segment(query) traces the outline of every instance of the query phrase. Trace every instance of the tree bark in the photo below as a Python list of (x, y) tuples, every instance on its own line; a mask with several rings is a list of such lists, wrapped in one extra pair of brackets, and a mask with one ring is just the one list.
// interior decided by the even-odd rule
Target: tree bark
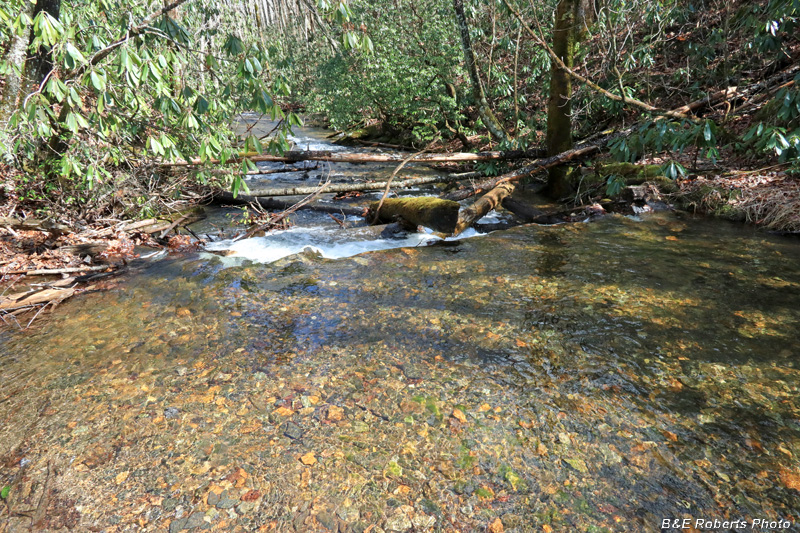
[(507, 139), (506, 132), (493, 113), (486, 98), (483, 86), (478, 73), (475, 53), (472, 47), (469, 29), (464, 11), (462, 0), (453, 0), (453, 3), (460, 35), (462, 48), (465, 58), (465, 64), (470, 77), (473, 96), (478, 110), (479, 115), (493, 137), (499, 141), (503, 141)]
[(23, 33), (22, 35), (16, 34), (13, 35), (5, 60), (11, 68), (5, 79), (5, 85), (0, 102), (0, 130), (5, 129), (11, 116), (19, 106), (21, 93), (23, 86), (23, 78), (27, 47), (29, 43), (29, 39)]
[(457, 235), (461, 233), (484, 216), (501, 204), (502, 200), (511, 195), (515, 189), (516, 185), (510, 182), (504, 182), (493, 189), (470, 206), (461, 210), (458, 215), (458, 219), (453, 232), (453, 236)]
[[(571, 118), (572, 78), (556, 61), (551, 61), (551, 72), (549, 92), (546, 142), (549, 156), (569, 151), (573, 146)], [(558, 0), (553, 37), (553, 51), (561, 62), (569, 69), (573, 69), (578, 40), (585, 25), (582, 3), (585, 0)], [(567, 175), (568, 169), (562, 165), (549, 169), (548, 189), (551, 196), (558, 198), (568, 194)]]
[[(413, 198), (389, 199), (384, 201), (381, 207), (378, 220), (385, 223), (393, 222), (398, 217), (413, 227), (422, 226), (430, 228), (437, 232), (448, 234), (452, 234), (458, 222), (460, 205), (456, 202), (430, 197), (418, 197)], [(373, 202), (370, 206), (369, 218), (378, 206), (378, 202)]]
[[(313, 193), (319, 187), (309, 186), (304, 187), (270, 188), (265, 189), (255, 188), (250, 190), (248, 195), (258, 197), (291, 196), (299, 196)], [(328, 186), (324, 192), (328, 193), (354, 192), (365, 191), (378, 191), (384, 189), (386, 185), (386, 181), (363, 183), (347, 183)], [(392, 188), (397, 189), (420, 185), (458, 181), (464, 178), (449, 176), (432, 176), (434, 177), (414, 178), (408, 179), (392, 184)]]
[[(283, 211), (295, 205), (295, 202), (290, 202), (264, 197), (258, 197), (247, 195), (239, 195), (235, 197), (229, 192), (222, 191), (214, 195), (212, 202), (217, 204), (244, 205), (255, 203), (268, 210)], [(306, 204), (299, 209), (304, 210), (311, 210), (325, 213), (336, 214), (341, 214), (349, 216), (364, 216), (365, 212), (365, 208), (349, 206), (344, 205), (340, 206), (319, 204)]]

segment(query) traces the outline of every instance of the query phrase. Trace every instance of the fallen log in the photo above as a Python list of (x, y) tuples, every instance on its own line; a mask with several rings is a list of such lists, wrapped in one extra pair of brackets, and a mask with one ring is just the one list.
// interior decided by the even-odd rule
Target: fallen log
[(70, 231), (70, 228), (64, 225), (50, 221), (30, 218), (22, 219), (11, 217), (0, 217), (0, 227), (7, 227), (15, 230), (30, 231), (45, 231), (57, 236)]
[(441, 196), (444, 199), (456, 201), (465, 199), (485, 191), (490, 191), (502, 183), (516, 181), (530, 176), (537, 172), (590, 156), (600, 151), (602, 147), (613, 140), (630, 134), (635, 129), (635, 125), (618, 132), (605, 135), (591, 144), (579, 147), (550, 157), (539, 159), (518, 169), (471, 186), (456, 190)]
[(217, 175), (235, 174), (244, 175), (262, 175), (279, 174), (297, 172), (302, 172), (319, 169), (315, 165), (314, 167), (302, 168), (292, 168), (274, 169), (264, 170), (260, 169), (244, 172), (232, 170), (215, 170), (211, 171), (212, 174)]
[[(301, 187), (271, 188), (253, 188), (249, 190), (248, 196), (257, 197), (292, 196), (298, 196), (310, 194), (316, 191), (319, 187), (307, 186)], [(377, 181), (375, 182), (329, 185), (325, 191), (327, 193), (333, 193), (367, 191), (375, 191), (384, 189), (388, 181)], [(437, 176), (417, 178), (411, 178), (395, 183), (393, 188), (401, 188), (438, 183), (447, 183), (459, 181), (465, 178), (457, 176)]]
[[(235, 197), (229, 192), (221, 191), (212, 197), (212, 201), (216, 203), (222, 203), (232, 205), (246, 205), (252, 203), (256, 203), (265, 209), (273, 211), (283, 211), (292, 207), (295, 202), (288, 202), (266, 197), (260, 197), (240, 194)], [(365, 208), (346, 206), (324, 205), (319, 203), (304, 205), (299, 209), (312, 210), (325, 213), (338, 214), (342, 214), (348, 216), (364, 216)]]
[[(402, 162), (408, 154), (363, 152), (307, 151), (289, 151), (280, 156), (268, 154), (246, 153), (227, 160), (227, 163), (240, 163), (245, 159), (255, 162), (263, 162), (267, 161), (280, 162), (320, 161), (340, 163), (397, 163)], [(448, 153), (436, 153), (422, 154), (415, 158), (414, 162), (430, 163), (439, 162), (465, 162), (530, 159), (540, 157), (544, 154), (544, 150), (535, 149), (531, 150), (492, 151), (473, 153), (464, 152)], [(218, 164), (222, 162), (216, 159), (203, 161), (198, 159), (189, 160), (162, 164), (162, 166), (194, 166), (206, 164)]]
[(507, 182), (503, 182), (470, 206), (460, 210), (455, 227), (453, 232), (453, 236), (458, 235), (477, 221), (501, 204), (502, 200), (511, 195), (516, 187), (513, 183)]
[[(390, 223), (399, 218), (412, 227), (422, 226), (430, 228), (437, 232), (449, 234), (453, 233), (458, 221), (460, 205), (456, 202), (433, 197), (418, 197), (412, 198), (386, 199), (380, 208), (377, 222)], [(369, 205), (368, 219), (372, 219), (380, 202), (374, 202)]]

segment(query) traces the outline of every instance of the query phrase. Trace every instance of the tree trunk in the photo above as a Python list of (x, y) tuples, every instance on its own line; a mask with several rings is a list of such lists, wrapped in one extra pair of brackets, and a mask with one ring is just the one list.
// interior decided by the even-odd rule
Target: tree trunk
[[(555, 61), (551, 61), (551, 74), (548, 105), (547, 132), (547, 143), (548, 155), (553, 156), (570, 150), (573, 146), (571, 127), (571, 114), (572, 80), (568, 72), (558, 66)], [(559, 0), (557, 7), (553, 38), (553, 51), (568, 69), (573, 69), (579, 39), (586, 25), (584, 0)], [(568, 168), (561, 166), (549, 169), (548, 189), (551, 196), (558, 198), (568, 194), (567, 174)]]
[(453, 0), (454, 8), (459, 29), (466, 67), (470, 77), (473, 96), (479, 115), (493, 137), (498, 141), (502, 141), (506, 140), (507, 136), (505, 131), (491, 110), (485, 95), (484, 89), (478, 73), (475, 54), (471, 44), (471, 40), (463, 6), (462, 0)]
[[(264, 189), (254, 188), (249, 190), (248, 196), (263, 197), (286, 196), (298, 196), (311, 194), (319, 188), (318, 186), (307, 186), (303, 187), (269, 188)], [(383, 190), (386, 186), (386, 180), (367, 183), (346, 183), (327, 186), (324, 192), (329, 193), (336, 193), (366, 191), (376, 191)], [(392, 188), (397, 189), (414, 186), (459, 181), (465, 178), (455, 176), (435, 176), (431, 177), (411, 178), (398, 182), (392, 184)]]
[(19, 106), (20, 100), (20, 94), (23, 87), (23, 77), (27, 46), (29, 42), (28, 38), (24, 35), (13, 34), (8, 52), (5, 59), (6, 63), (11, 67), (5, 78), (5, 85), (0, 102), (0, 129), (5, 129), (9, 119)]
[[(296, 202), (289, 202), (278, 200), (273, 198), (259, 197), (247, 195), (239, 195), (235, 197), (229, 192), (221, 191), (213, 196), (212, 201), (217, 204), (244, 205), (255, 203), (268, 210), (278, 210), (283, 211), (294, 206)], [(355, 207), (347, 205), (343, 205), (339, 206), (327, 204), (317, 204), (313, 203), (301, 206), (299, 209), (349, 216), (364, 216), (365, 208)]]
[[(23, 88), (25, 94), (21, 95), (22, 97), (36, 90), (41, 84), (53, 68), (52, 57), (52, 51), (50, 47), (40, 46), (33, 54), (28, 56), (25, 63), (25, 84)], [(46, 12), (53, 18), (58, 20), (60, 15), (60, 8), (61, 0), (37, 0), (33, 13), (33, 19), (42, 12)], [(32, 44), (35, 37), (33, 26), (30, 31), (29, 46)]]

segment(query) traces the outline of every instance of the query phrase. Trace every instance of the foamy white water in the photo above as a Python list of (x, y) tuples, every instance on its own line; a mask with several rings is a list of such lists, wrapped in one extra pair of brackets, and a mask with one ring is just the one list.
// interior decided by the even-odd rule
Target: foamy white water
[[(400, 238), (375, 238), (375, 233), (368, 228), (356, 228), (349, 230), (332, 229), (321, 226), (297, 227), (286, 230), (272, 232), (264, 236), (237, 241), (229, 240), (216, 241), (207, 245), (206, 249), (210, 251), (231, 251), (235, 253), (228, 257), (238, 259), (245, 259), (261, 263), (270, 263), (291, 255), (307, 251), (318, 252), (323, 258), (336, 259), (350, 257), (367, 252), (399, 248), (425, 246), (442, 239), (429, 231), (424, 233), (412, 233)], [(455, 240), (482, 235), (470, 228), (456, 238), (448, 238), (444, 240)]]

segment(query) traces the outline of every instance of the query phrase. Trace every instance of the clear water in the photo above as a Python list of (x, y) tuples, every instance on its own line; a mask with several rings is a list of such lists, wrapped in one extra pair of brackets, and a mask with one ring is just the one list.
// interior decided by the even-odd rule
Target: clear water
[(471, 239), (373, 251), (376, 240), (336, 242), (336, 237), (297, 229), (245, 244), (238, 260), (201, 254), (138, 265), (117, 288), (68, 300), (30, 333), (3, 332), (0, 343), (0, 485), (10, 487), (7, 510), (0, 505), (0, 528), (45, 530), (158, 531), (198, 526), (219, 530), (360, 531), (375, 525), (387, 531), (482, 530), (499, 519), (508, 531), (658, 531), (663, 519), (789, 519), (795, 531), (800, 507), (800, 246), (797, 240), (770, 237), (746, 227), (662, 213), (637, 220), (620, 217), (557, 227), (524, 226)]

